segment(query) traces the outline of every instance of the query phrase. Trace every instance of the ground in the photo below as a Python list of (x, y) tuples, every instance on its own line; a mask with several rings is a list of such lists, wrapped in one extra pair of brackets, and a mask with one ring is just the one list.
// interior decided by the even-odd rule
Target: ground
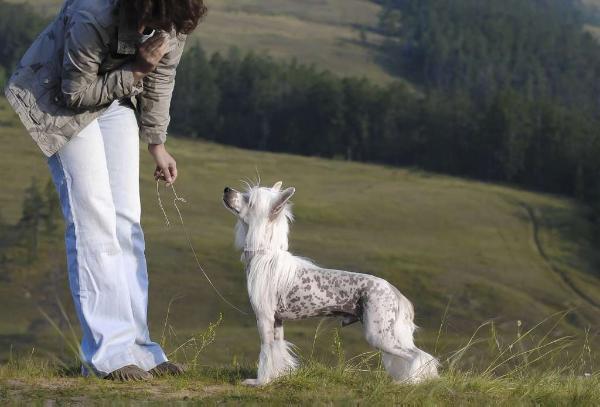
[(329, 368), (313, 362), (293, 375), (261, 388), (248, 388), (239, 383), (251, 370), (237, 367), (219, 368), (200, 367), (180, 378), (160, 378), (148, 383), (115, 383), (101, 379), (85, 379), (61, 375), (42, 369), (36, 372), (28, 372), (26, 367), (17, 368), (9, 373), (6, 368), (0, 372), (0, 402), (47, 405), (49, 403), (82, 405), (97, 404), (126, 405), (140, 403), (160, 404), (167, 402), (177, 402), (181, 404), (257, 405), (267, 403), (271, 405), (437, 405), (481, 405), (518, 406), (522, 405), (587, 406), (600, 404), (600, 377), (571, 377), (550, 373), (499, 378), (460, 373), (447, 373), (440, 379), (417, 385), (398, 384), (392, 383), (381, 370), (362, 371), (347, 365)]

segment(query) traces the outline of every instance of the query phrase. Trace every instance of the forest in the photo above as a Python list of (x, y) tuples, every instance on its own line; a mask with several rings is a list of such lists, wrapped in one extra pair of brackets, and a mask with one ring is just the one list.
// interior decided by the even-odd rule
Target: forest
[[(233, 49), (227, 54), (206, 55), (200, 42), (189, 43), (178, 71), (173, 102), (170, 132), (185, 137), (199, 138), (246, 148), (422, 168), (426, 170), (497, 182), (507, 182), (533, 189), (569, 195), (595, 205), (600, 205), (600, 140), (598, 133), (600, 46), (583, 28), (585, 17), (576, 3), (557, 0), (452, 0), (385, 0), (378, 28), (388, 39), (383, 47), (393, 73), (409, 81), (398, 81), (385, 86), (377, 85), (365, 78), (342, 77), (295, 60), (286, 61)], [(45, 22), (25, 7), (0, 3), (0, 64), (7, 73)]]

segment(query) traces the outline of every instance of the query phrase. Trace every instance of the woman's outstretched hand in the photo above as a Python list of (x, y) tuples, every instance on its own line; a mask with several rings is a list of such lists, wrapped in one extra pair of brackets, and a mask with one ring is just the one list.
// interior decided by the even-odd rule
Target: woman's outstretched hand
[(156, 163), (156, 168), (154, 172), (154, 176), (155, 180), (161, 180), (166, 182), (166, 186), (169, 186), (175, 182), (178, 174), (175, 160), (167, 151), (164, 144), (148, 144), (148, 150), (153, 157)]

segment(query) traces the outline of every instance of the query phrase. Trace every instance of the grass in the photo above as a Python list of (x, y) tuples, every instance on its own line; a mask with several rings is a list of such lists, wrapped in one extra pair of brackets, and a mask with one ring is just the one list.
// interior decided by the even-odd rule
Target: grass
[(580, 406), (600, 404), (600, 380), (599, 376), (581, 377), (566, 377), (549, 372), (525, 378), (492, 379), (475, 375), (457, 373), (444, 376), (438, 380), (416, 386), (392, 384), (381, 372), (371, 373), (340, 371), (316, 363), (302, 369), (294, 375), (259, 389), (248, 388), (239, 384), (239, 378), (244, 376), (243, 368), (205, 368), (192, 371), (181, 378), (159, 379), (147, 384), (117, 384), (97, 379), (65, 378), (50, 369), (40, 369), (34, 374), (22, 373), (18, 370), (7, 372), (10, 379), (0, 378), (0, 401), (24, 404), (42, 404), (52, 401), (60, 404), (71, 403), (106, 403), (109, 399), (111, 405), (129, 404), (133, 401), (155, 404), (170, 402), (178, 402), (186, 404), (253, 405), (268, 403), (272, 405), (364, 405), (499, 405), (508, 406), (531, 405)]
[[(208, 52), (227, 52), (233, 45), (245, 51), (250, 50), (261, 53), (267, 53), (275, 57), (285, 59), (295, 58), (304, 64), (314, 64), (343, 76), (366, 76), (378, 83), (385, 83), (395, 79), (384, 67), (385, 56), (378, 50), (384, 38), (373, 30), (377, 27), (380, 6), (368, 0), (323, 0), (315, 1), (279, 0), (206, 0), (209, 13), (197, 30), (194, 36)], [(63, 1), (59, 0), (9, 0), (15, 2), (29, 2), (44, 15), (53, 15)]]
[[(0, 402), (10, 402), (22, 404), (73, 403), (81, 404), (104, 403), (109, 399), (111, 405), (130, 404), (134, 402), (157, 404), (172, 402), (187, 404), (216, 404), (325, 405), (390, 405), (394, 404), (411, 405), (595, 405), (600, 403), (600, 372), (591, 372), (586, 364), (587, 349), (584, 344), (581, 352), (570, 359), (564, 357), (568, 338), (548, 340), (549, 331), (543, 333), (542, 324), (559, 320), (555, 315), (527, 332), (521, 332), (506, 346), (502, 346), (492, 330), (485, 339), (497, 343), (485, 353), (486, 368), (458, 368), (464, 356), (477, 343), (478, 329), (469, 341), (443, 361), (444, 372), (440, 378), (416, 385), (393, 383), (382, 369), (378, 352), (369, 352), (346, 360), (343, 343), (338, 335), (331, 344), (332, 363), (325, 363), (310, 356), (304, 357), (299, 370), (268, 385), (257, 389), (240, 386), (242, 380), (255, 374), (255, 368), (235, 363), (218, 367), (199, 364), (196, 359), (186, 359), (188, 370), (183, 377), (156, 379), (149, 383), (115, 383), (96, 378), (79, 378), (76, 368), (40, 360), (31, 355), (12, 358), (0, 368)], [(217, 347), (220, 341), (214, 324), (202, 334), (208, 341), (191, 347), (200, 354), (206, 351), (205, 345)], [(523, 343), (539, 333), (544, 334), (536, 346), (524, 351)]]

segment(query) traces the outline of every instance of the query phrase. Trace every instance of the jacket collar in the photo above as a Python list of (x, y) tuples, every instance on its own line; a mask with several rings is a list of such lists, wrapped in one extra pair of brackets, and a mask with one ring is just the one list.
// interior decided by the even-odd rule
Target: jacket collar
[(132, 55), (136, 53), (138, 44), (141, 38), (141, 34), (138, 32), (137, 27), (133, 27), (130, 23), (131, 19), (127, 12), (126, 7), (123, 5), (124, 1), (120, 0), (118, 5), (119, 9), (118, 12), (119, 23), (118, 28), (117, 51), (120, 54), (127, 54)]
[[(137, 48), (143, 35), (138, 32), (137, 27), (133, 27), (130, 23), (131, 19), (127, 12), (126, 7), (123, 6), (124, 1), (120, 0), (118, 6), (119, 8), (118, 13), (119, 23), (118, 28), (117, 49), (117, 53), (129, 55), (133, 55), (137, 52)], [(173, 30), (168, 34), (172, 43), (168, 50), (171, 51), (174, 47), (174, 42), (172, 41), (176, 36), (175, 30)]]

